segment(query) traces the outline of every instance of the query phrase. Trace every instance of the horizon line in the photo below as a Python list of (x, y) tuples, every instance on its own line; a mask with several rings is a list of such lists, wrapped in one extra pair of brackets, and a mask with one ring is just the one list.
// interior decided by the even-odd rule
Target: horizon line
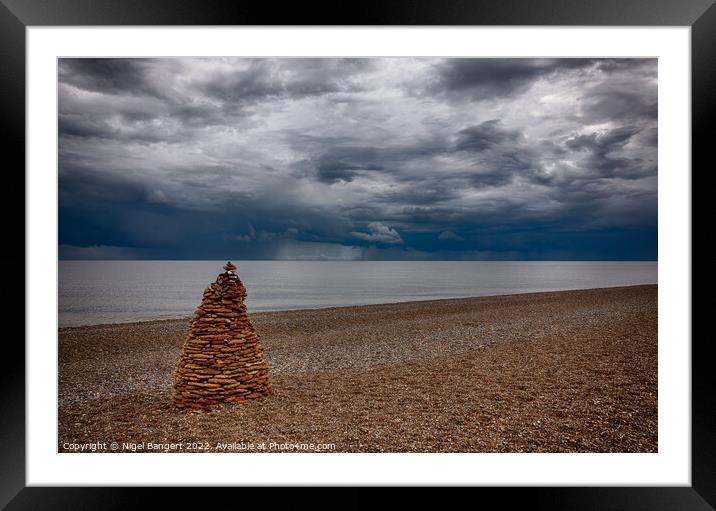
[(226, 261), (249, 262), (658, 262), (658, 259), (483, 259), (367, 259), (238, 259), (234, 258), (224, 259), (58, 259), (58, 262), (126, 262), (130, 261), (145, 262), (197, 262), (201, 261), (212, 262)]

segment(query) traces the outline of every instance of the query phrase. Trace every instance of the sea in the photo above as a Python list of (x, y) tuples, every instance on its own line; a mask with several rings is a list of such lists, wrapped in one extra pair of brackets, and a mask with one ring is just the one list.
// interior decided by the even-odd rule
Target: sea
[[(233, 261), (248, 293), (246, 302), (249, 312), (316, 308), (439, 299), (609, 287), (657, 283), (657, 262), (565, 262), (439, 261), (417, 262), (393, 261)], [(62, 327), (188, 317), (200, 303), (203, 291), (219, 274), (225, 261), (58, 261), (58, 325)]]

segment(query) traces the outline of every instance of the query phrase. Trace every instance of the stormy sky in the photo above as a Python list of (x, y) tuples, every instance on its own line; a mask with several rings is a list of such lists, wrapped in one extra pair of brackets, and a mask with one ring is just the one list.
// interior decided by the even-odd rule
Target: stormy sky
[(655, 260), (657, 256), (657, 61), (653, 59), (438, 59), (430, 58), (312, 59), (171, 58), (163, 59), (61, 59), (59, 63), (59, 238), (61, 259), (371, 259), (502, 260)]

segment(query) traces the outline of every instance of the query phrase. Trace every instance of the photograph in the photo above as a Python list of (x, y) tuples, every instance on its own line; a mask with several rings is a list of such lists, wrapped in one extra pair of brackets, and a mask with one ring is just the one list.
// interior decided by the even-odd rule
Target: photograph
[(72, 57), (57, 58), (57, 453), (659, 453), (658, 244), (658, 59), (653, 57), (349, 57)]

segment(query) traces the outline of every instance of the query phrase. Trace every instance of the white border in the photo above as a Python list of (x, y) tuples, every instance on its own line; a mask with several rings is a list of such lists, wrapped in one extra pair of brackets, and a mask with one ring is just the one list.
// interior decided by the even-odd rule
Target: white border
[[(222, 27), (200, 28), (100, 28), (32, 27), (27, 30), (27, 129), (27, 249), (28, 259), (27, 290), (27, 485), (196, 484), (214, 485), (272, 483), (297, 484), (348, 484), (615, 485), (690, 485), (690, 29), (686, 27), (656, 28), (560, 28), (556, 27), (496, 28), (457, 27), (453, 28), (324, 28)], [(580, 56), (658, 56), (659, 60), (659, 454), (173, 454), (56, 454), (56, 324), (50, 320), (56, 310), (57, 201), (56, 166), (56, 58), (62, 56), (202, 56), (224, 56)]]

